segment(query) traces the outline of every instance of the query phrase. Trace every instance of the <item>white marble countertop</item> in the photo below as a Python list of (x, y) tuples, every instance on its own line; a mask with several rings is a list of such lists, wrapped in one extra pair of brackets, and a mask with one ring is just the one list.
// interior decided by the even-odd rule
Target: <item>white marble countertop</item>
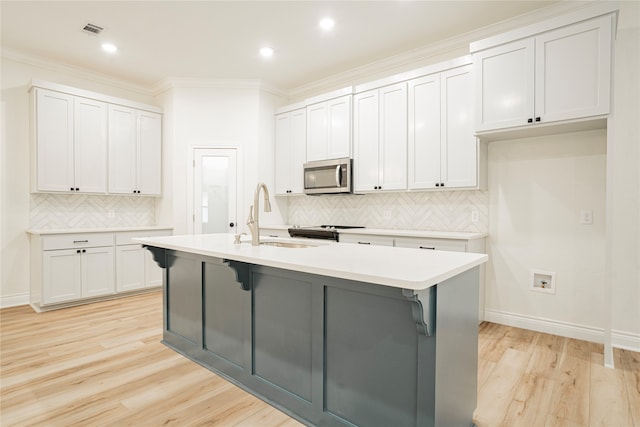
[[(451, 239), (456, 240), (472, 240), (487, 237), (489, 233), (481, 232), (462, 232), (440, 231), (421, 230), (399, 229), (387, 229), (365, 228), (357, 228), (353, 229), (345, 229), (339, 230), (339, 234), (370, 235), (393, 236), (424, 238)], [(260, 228), (263, 229), (286, 230), (292, 225), (265, 225)]]
[(261, 241), (285, 241), (319, 245), (306, 248), (292, 248), (269, 246), (252, 246), (250, 240), (245, 240), (240, 244), (234, 244), (234, 234), (208, 234), (206, 235), (188, 235), (133, 239), (138, 243), (173, 250), (302, 272), (414, 290), (425, 289), (481, 264), (488, 260), (488, 256), (484, 254), (440, 251), (428, 251), (406, 248), (361, 245), (304, 239), (261, 238)]
[(92, 228), (81, 228), (59, 229), (28, 229), (27, 233), (35, 235), (64, 234), (87, 233), (114, 232), (141, 231), (170, 230), (174, 228), (171, 226), (129, 226), (127, 227), (114, 227)]

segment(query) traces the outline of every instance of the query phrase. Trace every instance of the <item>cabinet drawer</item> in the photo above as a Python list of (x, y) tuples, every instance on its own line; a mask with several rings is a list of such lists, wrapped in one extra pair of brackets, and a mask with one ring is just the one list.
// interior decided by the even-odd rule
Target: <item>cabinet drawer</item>
[(115, 244), (118, 245), (138, 244), (138, 242), (133, 241), (134, 238), (153, 237), (168, 236), (172, 234), (171, 230), (143, 230), (139, 231), (132, 231), (120, 232), (116, 233), (115, 238)]
[(395, 240), (395, 246), (399, 247), (427, 249), (449, 251), (466, 252), (466, 245), (465, 241), (445, 239), (436, 239), (401, 237), (397, 237)]
[(114, 243), (114, 233), (83, 233), (81, 234), (71, 234), (49, 235), (42, 237), (42, 249), (47, 250), (66, 249), (82, 247), (91, 247), (112, 246)]
[(394, 238), (385, 236), (363, 235), (357, 235), (339, 234), (339, 241), (342, 243), (352, 243), (365, 245), (394, 246)]

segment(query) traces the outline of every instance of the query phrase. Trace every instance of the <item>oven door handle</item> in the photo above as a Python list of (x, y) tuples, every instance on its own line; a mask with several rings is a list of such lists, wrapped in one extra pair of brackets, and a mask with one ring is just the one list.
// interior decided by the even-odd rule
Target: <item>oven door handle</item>
[(338, 188), (340, 188), (341, 184), (341, 165), (337, 165), (336, 168), (335, 174), (336, 186)]

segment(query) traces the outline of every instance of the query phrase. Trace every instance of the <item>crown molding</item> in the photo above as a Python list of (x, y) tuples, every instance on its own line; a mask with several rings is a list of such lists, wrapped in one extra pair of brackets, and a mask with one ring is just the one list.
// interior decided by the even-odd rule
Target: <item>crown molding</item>
[(284, 91), (259, 79), (231, 79), (209, 78), (192, 78), (171, 77), (164, 79), (154, 86), (153, 91), (154, 95), (156, 96), (168, 90), (176, 88), (211, 88), (234, 89), (251, 89), (263, 91), (286, 98), (289, 95)]
[(154, 96), (153, 91), (148, 87), (131, 83), (127, 81), (115, 78), (109, 75), (97, 72), (83, 68), (49, 60), (39, 56), (25, 53), (6, 47), (2, 47), (1, 57), (3, 58), (27, 65), (46, 69), (52, 71), (92, 81), (101, 84), (112, 86), (121, 89), (147, 96)]

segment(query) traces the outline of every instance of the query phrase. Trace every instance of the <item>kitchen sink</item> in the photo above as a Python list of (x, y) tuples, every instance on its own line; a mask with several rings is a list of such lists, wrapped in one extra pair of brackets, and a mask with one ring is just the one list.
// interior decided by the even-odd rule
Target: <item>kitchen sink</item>
[(279, 247), (294, 248), (305, 248), (314, 247), (317, 245), (312, 245), (300, 243), (293, 242), (271, 241), (263, 241), (265, 242), (260, 242), (260, 245), (275, 246)]

